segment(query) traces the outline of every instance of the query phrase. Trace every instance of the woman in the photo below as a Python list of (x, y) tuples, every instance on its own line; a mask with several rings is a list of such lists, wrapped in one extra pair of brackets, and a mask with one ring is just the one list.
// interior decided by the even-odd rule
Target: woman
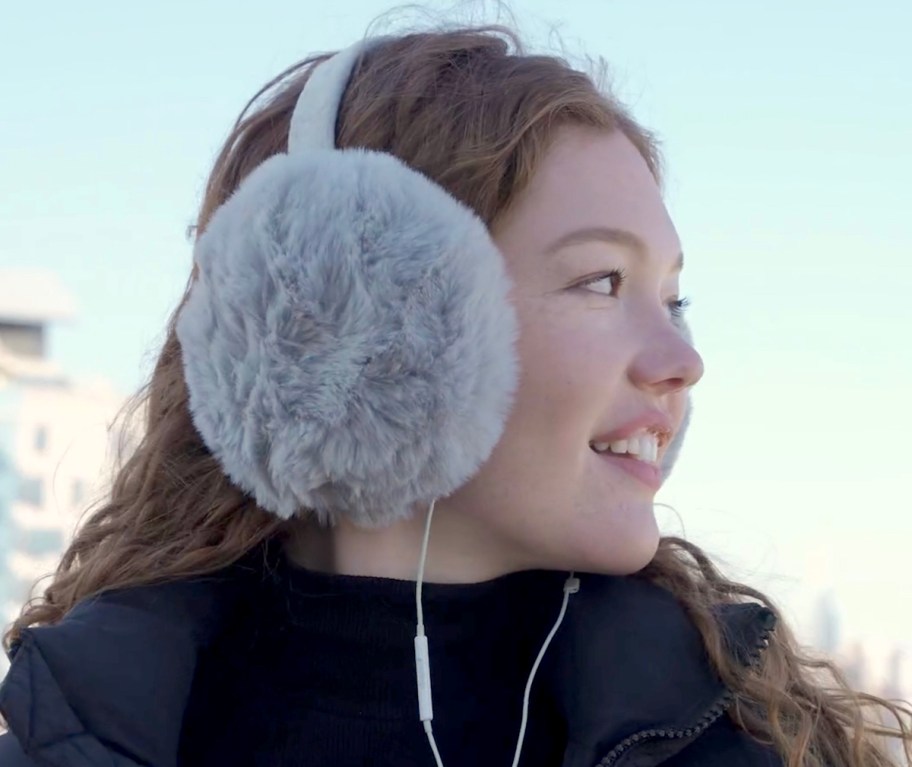
[[(11, 733), (0, 739), (2, 765), (429, 765), (481, 764), (564, 765), (893, 765), (885, 735), (908, 744), (911, 735), (899, 706), (851, 693), (831, 666), (805, 657), (765, 596), (722, 577), (698, 547), (658, 536), (652, 498), (673, 465), (689, 416), (689, 393), (704, 371), (682, 318), (680, 241), (661, 199), (657, 143), (614, 99), (559, 59), (524, 54), (508, 29), (480, 28), (378, 39), (296, 65), (267, 85), (247, 107), (215, 163), (198, 222), (194, 272), (147, 390), (144, 439), (118, 475), (110, 497), (78, 532), (43, 599), (28, 607), (6, 636), (13, 661), (0, 700)], [(895, 716), (898, 730), (864, 721), (865, 705)]]

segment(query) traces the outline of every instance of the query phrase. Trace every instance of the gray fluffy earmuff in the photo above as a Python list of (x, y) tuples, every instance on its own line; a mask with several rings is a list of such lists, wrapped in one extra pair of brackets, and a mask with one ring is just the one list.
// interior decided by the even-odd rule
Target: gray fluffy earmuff
[[(439, 186), (387, 153), (335, 149), (335, 121), (343, 91), (360, 54), (381, 37), (348, 48), (315, 68), (300, 97), (291, 122), (288, 153), (274, 156), (255, 169), (212, 217), (194, 248), (198, 276), (176, 322), (194, 425), (231, 480), (255, 499), (258, 505), (285, 518), (307, 509), (323, 524), (333, 524), (343, 514), (361, 526), (382, 526), (411, 515), (414, 505), (446, 496), (468, 480), (488, 457), (501, 436), (520, 374), (515, 349), (517, 323), (509, 298), (511, 285), (502, 257), (482, 220)], [(662, 469), (668, 475), (683, 435), (679, 432)]]
[(194, 247), (198, 276), (176, 323), (194, 424), (228, 476), (264, 508), (286, 518), (305, 508), (330, 524), (342, 513), (364, 526), (384, 525), (409, 515), (414, 504), (445, 496), (463, 484), (489, 456), (502, 432), (517, 382), (516, 321), (508, 296), (511, 286), (502, 257), (483, 222), (442, 188), (387, 153), (334, 149), (333, 127), (338, 103), (360, 46), (355, 46), (315, 68), (296, 108), (287, 154), (273, 156), (253, 171), (215, 213)]

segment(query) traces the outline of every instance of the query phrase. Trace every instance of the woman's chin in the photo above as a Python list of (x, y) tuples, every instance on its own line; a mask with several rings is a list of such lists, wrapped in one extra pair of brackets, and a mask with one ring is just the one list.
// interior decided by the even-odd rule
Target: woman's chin
[(647, 512), (638, 513), (635, 520), (625, 520), (627, 524), (617, 527), (609, 533), (601, 531), (581, 536), (574, 558), (579, 563), (573, 568), (582, 572), (592, 572), (613, 575), (628, 575), (640, 571), (650, 563), (656, 554), (660, 540), (660, 531), (654, 514), (651, 509)]

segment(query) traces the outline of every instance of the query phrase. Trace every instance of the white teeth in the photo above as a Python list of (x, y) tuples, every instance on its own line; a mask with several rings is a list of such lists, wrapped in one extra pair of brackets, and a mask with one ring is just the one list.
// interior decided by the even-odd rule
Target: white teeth
[(655, 435), (646, 433), (624, 440), (618, 440), (610, 443), (600, 442), (591, 444), (594, 450), (601, 453), (609, 451), (616, 454), (629, 454), (645, 462), (656, 463), (658, 456), (658, 439)]

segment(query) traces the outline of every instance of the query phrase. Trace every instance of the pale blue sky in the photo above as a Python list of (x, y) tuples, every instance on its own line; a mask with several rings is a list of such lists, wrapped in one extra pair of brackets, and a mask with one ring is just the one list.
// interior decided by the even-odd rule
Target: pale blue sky
[[(912, 364), (912, 217), (910, 210), (912, 111), (912, 4), (904, 0), (686, 0), (516, 0), (511, 7), (539, 47), (554, 22), (569, 49), (607, 57), (619, 90), (641, 119), (664, 138), (669, 172), (668, 199), (688, 255), (682, 290), (694, 299), (691, 320), (708, 372), (694, 396), (698, 410), (685, 455), (663, 498), (677, 507), (691, 536), (729, 557), (749, 578), (769, 584), (800, 618), (819, 585), (834, 585), (840, 596), (848, 632), (867, 638), (912, 636), (912, 598), (908, 598), (908, 558), (912, 549), (912, 505), (907, 488)], [(58, 2), (7, 7), (0, 42), (0, 266), (40, 265), (54, 268), (75, 293), (82, 312), (78, 321), (53, 333), (53, 354), (74, 373), (107, 375), (126, 391), (146, 372), (166, 318), (182, 290), (192, 255), (183, 231), (193, 219), (209, 164), (238, 112), (263, 82), (306, 53), (345, 46), (392, 4), (370, 0), (317, 4), (268, 0), (251, 3), (206, 0), (144, 4)]]

